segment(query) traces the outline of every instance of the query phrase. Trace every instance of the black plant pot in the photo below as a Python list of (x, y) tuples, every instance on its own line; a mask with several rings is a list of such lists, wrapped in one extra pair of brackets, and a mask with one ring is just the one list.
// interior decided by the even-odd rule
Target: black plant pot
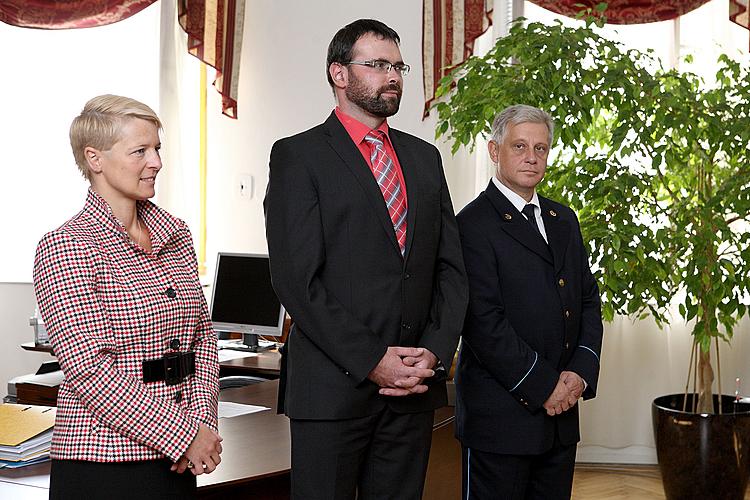
[[(667, 500), (717, 499), (726, 500), (744, 500), (750, 469), (750, 404), (736, 402), (732, 396), (721, 396), (722, 414), (700, 414), (682, 411), (685, 394), (674, 394), (656, 398), (652, 405), (652, 415), (657, 454)], [(694, 395), (687, 395), (687, 410), (692, 408)], [(720, 397), (714, 396), (715, 408)]]

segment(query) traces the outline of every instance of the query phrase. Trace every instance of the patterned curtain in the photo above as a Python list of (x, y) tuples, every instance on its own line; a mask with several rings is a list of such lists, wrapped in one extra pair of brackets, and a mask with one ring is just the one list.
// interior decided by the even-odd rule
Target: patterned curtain
[(217, 70), (214, 86), (222, 96), (222, 112), (232, 118), (237, 118), (237, 103), (240, 55), (242, 40), (245, 0), (178, 0), (178, 15), (179, 23), (188, 35), (188, 52)]
[[(188, 51), (205, 63), (215, 68), (218, 74), (214, 85), (222, 96), (222, 113), (234, 119), (237, 115), (237, 94), (239, 71), (239, 63), (244, 15), (244, 0), (178, 0), (178, 21), (188, 35)], [(66, 29), (102, 26), (123, 20), (139, 12), (157, 0), (0, 0), (0, 22), (20, 27), (47, 29)]]
[[(710, 0), (608, 0), (605, 14), (607, 18), (607, 23), (616, 24), (640, 24), (674, 19), (691, 11)], [(594, 7), (602, 0), (529, 0), (534, 4), (556, 13), (573, 17), (582, 9), (581, 5)]]
[(748, 8), (749, 0), (730, 0), (729, 5), (730, 20), (747, 29), (750, 29), (750, 12)]
[(157, 0), (78, 0), (74, 1), (66, 0), (1, 0), (0, 5), (0, 22), (20, 27), (48, 29), (59, 29), (82, 28), (107, 25), (127, 18), (139, 12)]
[(425, 103), (423, 118), (427, 116), (434, 97), (435, 91), (441, 78), (472, 55), (474, 40), (487, 30), (491, 24), (492, 0), (423, 0), (423, 76)]

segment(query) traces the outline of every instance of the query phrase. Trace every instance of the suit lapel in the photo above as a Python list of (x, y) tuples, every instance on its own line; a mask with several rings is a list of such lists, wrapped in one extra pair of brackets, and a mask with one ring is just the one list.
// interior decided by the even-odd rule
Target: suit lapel
[(551, 264), (553, 263), (552, 257), (550, 249), (539, 234), (537, 234), (524, 217), (502, 193), (497, 189), (491, 180), (485, 192), (498, 214), (502, 223), (501, 226), (504, 231), (530, 250), (538, 255)]
[(547, 199), (539, 196), (541, 210), (549, 245), (553, 255), (555, 272), (558, 272), (562, 267), (570, 236), (570, 223), (562, 219), (553, 208)]
[[(333, 112), (324, 124), (330, 146), (338, 155), (357, 180), (365, 194), (366, 198), (375, 212), (377, 217), (396, 251), (401, 252), (393, 228), (392, 222), (379, 187), (370, 169), (358, 148), (353, 142), (343, 126)], [(407, 225), (407, 243), (409, 233)]]
[(390, 129), (390, 138), (397, 155), (399, 164), (401, 167), (406, 185), (404, 188), (406, 192), (407, 200), (407, 235), (404, 259), (407, 259), (411, 248), (415, 230), (416, 215), (418, 208), (418, 185), (417, 162), (411, 151), (401, 140), (400, 133), (394, 129)]

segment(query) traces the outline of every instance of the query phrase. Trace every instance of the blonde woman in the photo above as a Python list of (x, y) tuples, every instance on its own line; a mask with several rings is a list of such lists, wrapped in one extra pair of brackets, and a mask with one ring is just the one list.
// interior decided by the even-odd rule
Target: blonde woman
[(196, 494), (195, 475), (212, 472), (220, 462), (221, 439), (217, 432), (218, 369), (216, 341), (199, 281), (192, 239), (186, 224), (150, 202), (162, 163), (159, 155), (161, 122), (152, 109), (133, 99), (105, 94), (91, 99), (71, 125), (70, 139), (76, 163), (90, 185), (83, 209), (59, 228), (45, 235), (38, 245), (34, 269), (34, 284), (39, 307), (50, 332), (50, 341), (66, 378), (59, 390), (57, 416), (52, 441), (50, 499), (193, 498)]

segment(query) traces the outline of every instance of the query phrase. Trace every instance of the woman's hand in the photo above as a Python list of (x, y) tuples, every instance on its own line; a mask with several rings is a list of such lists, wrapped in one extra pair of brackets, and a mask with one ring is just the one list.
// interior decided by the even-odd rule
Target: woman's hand
[(171, 466), (171, 470), (182, 474), (186, 469), (190, 469), (194, 475), (213, 472), (221, 461), (220, 455), (222, 451), (221, 441), (223, 440), (220, 435), (205, 425), (201, 423), (197, 434), (183, 456), (176, 463)]

